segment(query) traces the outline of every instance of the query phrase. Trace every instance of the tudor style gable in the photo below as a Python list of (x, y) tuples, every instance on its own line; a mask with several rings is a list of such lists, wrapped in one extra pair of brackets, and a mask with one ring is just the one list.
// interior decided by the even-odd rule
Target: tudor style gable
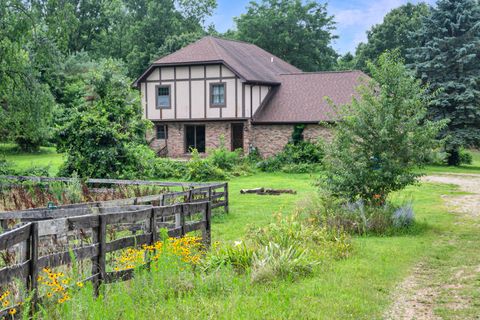
[(154, 66), (149, 73), (143, 80), (137, 82), (141, 91), (145, 117), (153, 121), (164, 120), (182, 121), (187, 120), (222, 120), (251, 118), (270, 92), (272, 85), (257, 83), (249, 83), (230, 68), (220, 63), (208, 63), (203, 64)]

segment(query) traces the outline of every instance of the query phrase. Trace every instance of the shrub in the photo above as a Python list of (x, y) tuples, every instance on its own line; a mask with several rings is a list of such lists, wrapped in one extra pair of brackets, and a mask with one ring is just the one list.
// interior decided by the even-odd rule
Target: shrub
[(445, 120), (435, 122), (428, 119), (428, 102), (432, 97), (418, 80), (414, 79), (395, 53), (386, 52), (380, 56), (377, 65), (369, 64), (373, 80), (357, 88), (359, 98), (353, 98), (351, 104), (343, 106), (339, 109), (342, 120), (336, 124), (334, 141), (327, 149), (326, 161), (324, 161), (326, 178), (321, 181), (324, 188), (336, 195), (354, 201), (361, 198), (366, 202), (379, 205), (384, 204), (389, 193), (402, 189), (415, 182), (420, 175), (415, 169), (425, 163), (433, 148), (438, 145), (436, 138), (441, 129), (447, 124)]
[(8, 161), (4, 158), (0, 158), (0, 175), (17, 175), (17, 173), (15, 169), (13, 167), (13, 163), (9, 161)]
[(50, 165), (43, 166), (37, 165), (38, 166), (33, 166), (23, 170), (18, 171), (17, 173), (18, 175), (27, 176), (42, 176), (46, 177), (50, 176)]
[(286, 173), (294, 173), (292, 174), (301, 173), (311, 173), (319, 171), (321, 169), (320, 165), (316, 164), (302, 163), (298, 164), (288, 164), (284, 166), (283, 166), (281, 170)]
[(322, 162), (324, 155), (324, 150), (323, 145), (319, 142), (313, 143), (309, 141), (301, 141), (295, 144), (289, 143), (284, 147), (283, 151), (274, 156), (259, 162), (256, 166), (261, 170), (267, 172), (273, 172), (283, 170), (286, 172), (299, 173), (311, 172), (315, 171)]
[(156, 158), (154, 165), (154, 177), (162, 179), (175, 178), (179, 179), (185, 177), (187, 170), (187, 163), (182, 161), (178, 161), (167, 158)]
[(204, 271), (210, 272), (212, 271), (216, 271), (222, 267), (227, 266), (231, 266), (236, 272), (240, 273), (244, 273), (251, 267), (252, 263), (253, 253), (254, 253), (253, 249), (247, 246), (245, 242), (242, 241), (232, 246), (227, 246), (220, 249), (212, 250), (208, 255), (204, 261), (202, 266)]
[(257, 163), (257, 168), (265, 172), (272, 172), (279, 171), (281, 168), (283, 164), (280, 158), (273, 156)]
[(229, 151), (225, 146), (224, 136), (222, 136), (220, 140), (220, 146), (217, 148), (209, 151), (208, 159), (212, 162), (212, 164), (223, 170), (232, 170), (235, 166), (239, 164), (241, 160), (240, 154), (241, 155), (243, 149), (238, 149), (234, 151)]
[(310, 261), (305, 250), (299, 249), (293, 246), (290, 246), (286, 248), (278, 244), (270, 242), (260, 250), (253, 254), (252, 265), (252, 271), (251, 276), (253, 282), (265, 282), (273, 280), (276, 278), (288, 278), (293, 280), (299, 277), (308, 275), (313, 272), (313, 267), (318, 263)]
[(459, 150), (459, 160), (460, 164), (466, 164), (471, 165), (473, 161), (473, 157), (471, 153), (466, 150), (462, 148), (462, 149)]
[(380, 206), (368, 204), (362, 200), (358, 200), (354, 202), (338, 198), (328, 194), (321, 194), (320, 196), (310, 198), (304, 206), (302, 210), (308, 215), (313, 223), (323, 227), (335, 230), (341, 230), (353, 234), (388, 234), (396, 230), (409, 228), (414, 222), (414, 218), (413, 209), (409, 203), (401, 206), (396, 206), (388, 202)]
[(406, 228), (411, 226), (414, 222), (414, 213), (412, 203), (408, 203), (401, 206), (395, 210), (392, 216), (393, 226), (396, 228)]
[(187, 168), (185, 177), (187, 180), (194, 181), (222, 180), (226, 179), (227, 177), (226, 173), (221, 169), (212, 164), (211, 159), (202, 159), (196, 149), (193, 149), (191, 154), (192, 158), (187, 163)]

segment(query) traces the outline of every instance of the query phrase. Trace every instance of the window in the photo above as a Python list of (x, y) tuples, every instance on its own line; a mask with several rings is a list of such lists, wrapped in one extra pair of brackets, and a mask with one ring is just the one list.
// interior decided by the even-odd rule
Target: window
[(191, 152), (191, 149), (195, 148), (199, 152), (205, 152), (205, 125), (185, 125), (185, 153)]
[(165, 125), (157, 125), (156, 128), (156, 138), (159, 139), (168, 139), (168, 127)]
[(157, 101), (156, 105), (157, 109), (164, 108), (169, 108), (171, 107), (170, 100), (170, 87), (171, 86), (168, 85), (164, 86), (158, 86), (156, 87), (157, 91)]
[(225, 107), (225, 94), (226, 96), (225, 87), (225, 83), (211, 83), (210, 86), (210, 103), (211, 107)]

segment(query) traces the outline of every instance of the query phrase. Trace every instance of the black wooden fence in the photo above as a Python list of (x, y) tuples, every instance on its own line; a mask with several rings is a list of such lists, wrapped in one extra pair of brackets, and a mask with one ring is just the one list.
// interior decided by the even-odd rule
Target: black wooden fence
[[(209, 247), (211, 236), (211, 209), (221, 207), (228, 212), (228, 184), (189, 185), (190, 190), (133, 198), (90, 203), (83, 203), (61, 206), (55, 209), (42, 208), (0, 213), (0, 221), (4, 222), (13, 219), (23, 224), (17, 228), (0, 234), (0, 250), (15, 250), (21, 253), (19, 261), (14, 264), (0, 269), (0, 287), (10, 284), (15, 280), (22, 282), (34, 293), (32, 301), (33, 305), (38, 301), (38, 274), (45, 267), (52, 268), (72, 264), (72, 254), (76, 262), (91, 261), (91, 275), (81, 281), (91, 281), (97, 293), (100, 284), (128, 280), (133, 276), (134, 268), (118, 271), (108, 271), (106, 263), (106, 255), (116, 251), (145, 244), (150, 245), (158, 241), (161, 228), (166, 228), (170, 237), (180, 237), (192, 231), (200, 231), (203, 243)], [(77, 242), (73, 245), (58, 251), (42, 254), (40, 242), (49, 237), (70, 237), (75, 232), (89, 235), (90, 242)], [(132, 235), (108, 241), (108, 226), (128, 225)], [(0, 310), (0, 318), (8, 314), (9, 308)], [(138, 229), (143, 229), (143, 233), (137, 234)], [(139, 221), (143, 227), (138, 228)]]

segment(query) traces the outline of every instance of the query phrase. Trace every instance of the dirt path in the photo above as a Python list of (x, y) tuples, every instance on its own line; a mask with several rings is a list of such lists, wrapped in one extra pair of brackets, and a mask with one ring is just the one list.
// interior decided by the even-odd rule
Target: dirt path
[[(439, 235), (436, 245), (441, 246), (449, 246), (453, 248), (446, 261), (425, 261), (416, 265), (411, 274), (397, 287), (392, 306), (384, 316), (385, 319), (394, 320), (433, 320), (446, 318), (461, 319), (480, 319), (480, 315), (470, 309), (470, 304), (479, 302), (472, 301), (472, 292), (477, 292), (475, 280), (479, 280), (480, 266), (478, 260), (459, 262), (464, 259), (454, 259), (462, 249), (476, 251), (474, 247), (480, 243), (468, 243), (460, 239), (459, 234), (447, 233)], [(440, 175), (425, 176), (421, 181), (425, 182), (453, 184), (458, 185), (460, 190), (470, 194), (462, 195), (443, 195), (442, 197), (452, 213), (460, 214), (463, 218), (457, 223), (464, 225), (477, 225), (480, 221), (480, 175), (468, 174), (444, 174)], [(480, 250), (476, 252), (480, 254)]]

